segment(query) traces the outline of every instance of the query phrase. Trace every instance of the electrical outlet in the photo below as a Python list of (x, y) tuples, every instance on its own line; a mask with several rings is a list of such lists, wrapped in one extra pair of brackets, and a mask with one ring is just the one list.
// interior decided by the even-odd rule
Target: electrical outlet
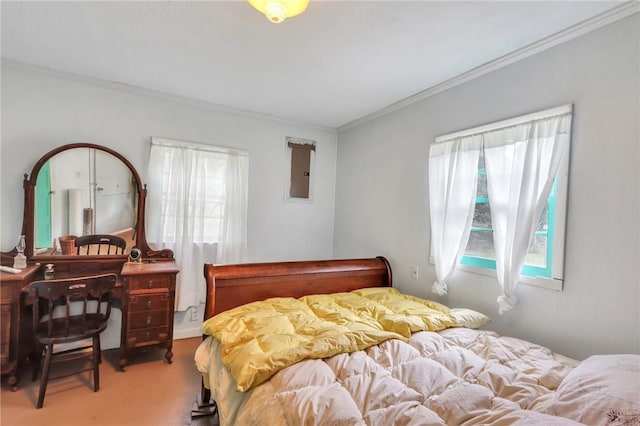
[(411, 276), (414, 280), (418, 280), (419, 278), (419, 267), (416, 265), (415, 265), (411, 267)]
[(198, 308), (196, 307), (191, 307), (190, 310), (190, 319), (192, 322), (199, 321)]

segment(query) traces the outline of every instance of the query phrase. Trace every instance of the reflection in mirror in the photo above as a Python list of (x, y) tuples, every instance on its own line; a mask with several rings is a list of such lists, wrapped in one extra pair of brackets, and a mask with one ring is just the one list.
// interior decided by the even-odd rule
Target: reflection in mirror
[(83, 147), (61, 151), (49, 159), (38, 172), (35, 190), (34, 239), (35, 250), (34, 255), (76, 254), (74, 241), (77, 236), (97, 234), (107, 234), (119, 236), (127, 242), (126, 254), (135, 244), (135, 236), (137, 209), (137, 182), (128, 167), (118, 158), (105, 151)]

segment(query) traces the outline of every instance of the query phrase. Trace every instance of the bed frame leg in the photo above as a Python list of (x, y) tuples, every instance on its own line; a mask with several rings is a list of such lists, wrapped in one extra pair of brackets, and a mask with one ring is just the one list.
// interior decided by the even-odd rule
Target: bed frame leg
[(197, 405), (197, 409), (192, 409), (191, 414), (191, 419), (203, 417), (212, 416), (217, 415), (217, 405), (215, 401), (211, 399), (210, 394), (210, 390), (206, 388), (202, 384), (200, 397), (196, 396)]
[(202, 384), (201, 389), (201, 398), (200, 402), (205, 404), (209, 403), (210, 400), (211, 402), (211, 391)]
[(217, 406), (216, 401), (210, 400), (206, 403), (203, 403), (200, 401), (197, 402), (197, 408), (191, 410), (191, 419), (203, 417), (212, 416), (217, 415)]

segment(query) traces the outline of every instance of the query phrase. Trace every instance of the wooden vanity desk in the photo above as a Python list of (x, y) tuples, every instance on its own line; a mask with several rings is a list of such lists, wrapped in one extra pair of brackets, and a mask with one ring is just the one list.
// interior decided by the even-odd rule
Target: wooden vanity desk
[[(43, 279), (44, 264), (54, 264), (54, 279), (114, 273), (118, 276), (115, 292), (115, 307), (122, 310), (122, 320), (120, 350), (120, 366), (123, 370), (133, 349), (145, 349), (157, 346), (166, 348), (165, 359), (171, 364), (176, 277), (178, 270), (171, 249), (154, 250), (147, 244), (145, 233), (145, 207), (147, 190), (135, 168), (125, 157), (110, 148), (90, 143), (73, 143), (53, 149), (40, 158), (35, 164), (30, 175), (24, 174), (24, 210), (21, 234), (25, 236), (26, 248), (24, 252), (29, 266), (18, 274), (1, 272), (1, 351), (2, 375), (9, 374), (9, 383), (14, 391), (19, 380), (19, 368), (31, 349), (28, 285), (34, 280)], [(126, 240), (126, 248), (123, 254), (80, 254), (73, 242), (79, 235), (115, 235)], [(0, 264), (11, 265), (17, 250), (0, 253)], [(134, 246), (144, 261), (140, 263), (129, 263), (129, 254)], [(87, 182), (77, 183), (77, 177), (87, 178)], [(51, 206), (51, 210), (35, 208), (36, 206)]]
[(21, 343), (29, 343), (20, 341), (20, 324), (21, 320), (20, 311), (20, 305), (21, 293), (35, 277), (40, 269), (40, 265), (30, 265), (20, 273), (16, 274), (5, 272), (0, 272), (0, 307), (1, 311), (0, 324), (1, 335), (0, 346), (1, 371), (2, 375), (8, 374), (9, 378), (8, 382), (14, 392), (17, 389), (18, 377), (18, 365)]

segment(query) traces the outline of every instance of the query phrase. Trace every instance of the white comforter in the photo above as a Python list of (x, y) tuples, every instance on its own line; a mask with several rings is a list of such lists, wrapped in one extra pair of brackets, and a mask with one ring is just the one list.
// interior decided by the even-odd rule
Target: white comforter
[(438, 332), (421, 332), (413, 334), (410, 341), (390, 340), (363, 351), (339, 355), (323, 360), (306, 360), (280, 371), (268, 381), (246, 393), (237, 392), (235, 383), (229, 372), (222, 364), (217, 341), (209, 336), (196, 351), (196, 364), (218, 405), (221, 425), (488, 425), (525, 424), (540, 425), (568, 425), (581, 423), (591, 425), (640, 425), (640, 355), (616, 355), (592, 357), (580, 363), (552, 352), (548, 349), (522, 340), (500, 336), (493, 332), (460, 328), (453, 328)]

